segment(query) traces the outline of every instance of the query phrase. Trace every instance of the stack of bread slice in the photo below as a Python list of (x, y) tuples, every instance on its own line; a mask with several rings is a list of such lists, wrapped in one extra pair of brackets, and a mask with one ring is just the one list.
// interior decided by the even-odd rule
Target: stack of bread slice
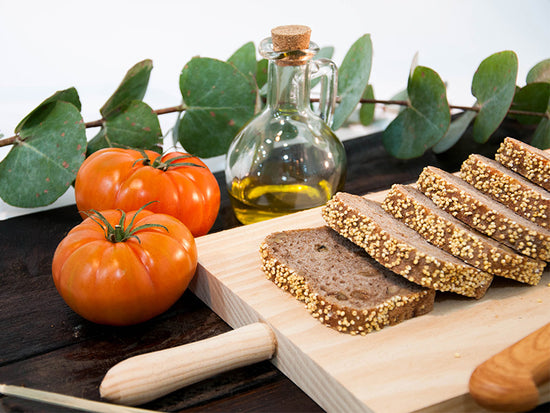
[(512, 138), (505, 138), (494, 160), (473, 154), (463, 163), (460, 173), (454, 175), (431, 166), (425, 168), (414, 185), (393, 185), (382, 203), (347, 193), (338, 193), (321, 209), (326, 227), (280, 232), (268, 236), (260, 247), (264, 272), (268, 278), (306, 304), (306, 308), (323, 323), (340, 331), (361, 335), (430, 311), (434, 304), (435, 291), (450, 292), (476, 299), (483, 297), (495, 276), (508, 278), (527, 285), (538, 285), (550, 254), (550, 155), (529, 145)]

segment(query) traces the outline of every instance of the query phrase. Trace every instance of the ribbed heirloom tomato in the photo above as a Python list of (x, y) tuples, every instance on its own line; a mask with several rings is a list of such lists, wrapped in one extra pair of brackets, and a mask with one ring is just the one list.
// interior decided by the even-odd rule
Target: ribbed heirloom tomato
[(145, 321), (165, 311), (177, 301), (186, 289), (194, 275), (197, 263), (197, 252), (194, 238), (186, 226), (174, 217), (143, 210), (126, 214), (119, 210), (108, 210), (92, 215), (70, 231), (57, 247), (52, 264), (53, 280), (58, 291), (65, 301), (76, 313), (95, 323), (111, 325), (130, 325)]
[(220, 203), (220, 190), (215, 177), (202, 161), (195, 157), (181, 152), (171, 152), (162, 156), (153, 151), (115, 148), (106, 148), (93, 153), (83, 163), (78, 171), (75, 183), (75, 195), (77, 207), (83, 213), (89, 210), (121, 209), (125, 211), (136, 210), (148, 202), (157, 201), (147, 207), (150, 211), (169, 214), (177, 218), (187, 226), (195, 237), (206, 234), (212, 226), (217, 216)]

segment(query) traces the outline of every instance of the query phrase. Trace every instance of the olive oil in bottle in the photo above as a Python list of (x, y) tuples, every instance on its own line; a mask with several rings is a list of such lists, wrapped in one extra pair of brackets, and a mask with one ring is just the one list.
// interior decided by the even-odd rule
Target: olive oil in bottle
[[(346, 159), (344, 147), (329, 127), (334, 109), (336, 93), (336, 66), (328, 59), (312, 60), (320, 48), (309, 40), (310, 30), (305, 26), (282, 26), (272, 30), (272, 37), (260, 42), (260, 52), (268, 61), (267, 101), (265, 109), (242, 129), (232, 142), (228, 151), (225, 171), (227, 188), (236, 217), (240, 222), (247, 224), (319, 206), (327, 202), (335, 192), (342, 189), (345, 179)], [(319, 115), (313, 112), (310, 101), (310, 77), (323, 75), (324, 79), (321, 95)]]

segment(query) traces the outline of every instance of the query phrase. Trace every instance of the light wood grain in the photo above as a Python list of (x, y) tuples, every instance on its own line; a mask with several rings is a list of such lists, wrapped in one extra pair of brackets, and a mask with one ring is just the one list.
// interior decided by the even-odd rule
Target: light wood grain
[(76, 410), (100, 413), (154, 413), (154, 411), (150, 410), (100, 402), (41, 390), (12, 385), (0, 384), (0, 394), (11, 396), (57, 406), (65, 407)]
[(492, 357), (475, 369), (470, 379), (469, 385), (470, 393), (479, 404), (492, 410), (503, 411), (525, 411), (534, 409), (539, 404), (539, 392), (537, 386), (550, 379), (550, 323), (549, 323)]
[(276, 348), (275, 338), (270, 328), (262, 323), (253, 323), (212, 338), (176, 347), (132, 357), (117, 364), (108, 371), (100, 386), (100, 393), (102, 397), (116, 403), (132, 405), (142, 404), (163, 396), (183, 387), (220, 373), (271, 358)]
[[(433, 312), (363, 337), (352, 336), (329, 329), (310, 316), (302, 304), (267, 280), (260, 268), (259, 245), (265, 236), (275, 231), (324, 225), (319, 208), (198, 238), (199, 268), (190, 288), (234, 329), (259, 320), (271, 327), (277, 338), (278, 348), (272, 362), (327, 411), (364, 411), (389, 412), (436, 411), (432, 409), (451, 406), (455, 410), (471, 411), (475, 405), (468, 391), (469, 378), (476, 367), (490, 357), (547, 323), (550, 306), (550, 273), (546, 270), (538, 286), (527, 286), (511, 281), (497, 280), (483, 299), (478, 301), (449, 294), (438, 294)], [(545, 387), (541, 393), (541, 402), (550, 400), (550, 393)], [(371, 199), (382, 200), (386, 192), (366, 195)]]

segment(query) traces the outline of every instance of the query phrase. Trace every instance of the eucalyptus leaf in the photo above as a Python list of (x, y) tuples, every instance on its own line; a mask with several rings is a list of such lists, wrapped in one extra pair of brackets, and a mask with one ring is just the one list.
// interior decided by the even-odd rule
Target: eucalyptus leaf
[(411, 64), (409, 70), (409, 76), (412, 76), (417, 66), (419, 66), (419, 52), (416, 52), (412, 59)]
[(530, 144), (541, 149), (550, 149), (550, 98), (547, 104), (546, 117), (542, 119), (536, 129)]
[(550, 59), (546, 59), (538, 63), (528, 72), (526, 80), (528, 84), (530, 83), (541, 82), (550, 83)]
[(410, 100), (409, 106), (398, 115), (387, 127), (383, 135), (383, 143), (387, 151), (395, 158), (408, 159), (420, 156), (439, 141), (447, 132), (450, 122), (450, 112), (447, 100), (445, 85), (437, 73), (431, 69), (423, 66), (417, 66), (408, 82), (407, 92)]
[[(361, 125), (367, 126), (371, 124), (374, 120), (375, 104), (369, 103), (362, 103), (359, 110), (359, 117)], [(368, 84), (362, 96), (362, 99), (370, 99), (370, 100), (374, 99), (374, 90), (371, 84)]]
[(103, 121), (103, 125), (98, 133), (88, 144), (88, 148), (87, 152), (88, 156), (92, 153), (100, 149), (108, 147), (127, 147), (153, 150), (160, 153), (162, 149), (162, 133), (158, 117), (146, 103), (139, 101), (134, 101), (129, 103), (124, 111)]
[(99, 111), (104, 119), (108, 119), (117, 115), (122, 112), (134, 101), (142, 100), (145, 95), (153, 65), (151, 60), (147, 59), (136, 64), (129, 70), (116, 90)]
[[(408, 101), (409, 99), (407, 91), (407, 89), (405, 88), (394, 95), (388, 100), (393, 101)], [(397, 104), (393, 104), (391, 105), (387, 105), (388, 109), (393, 111), (400, 112), (406, 109), (406, 106), (401, 105)]]
[(544, 118), (539, 124), (536, 129), (531, 142), (531, 145), (541, 149), (550, 149), (550, 118)]
[(183, 118), (185, 111), (182, 111), (177, 114), (177, 117), (173, 127), (171, 129), (172, 140), (172, 144), (174, 148), (179, 144), (178, 135), (179, 128), (180, 123)]
[[(258, 73), (258, 64), (256, 60), (256, 55), (254, 43), (248, 42), (240, 48), (229, 58), (228, 62), (232, 64), (244, 75), (248, 78), (252, 87), (258, 87), (256, 76)], [(257, 94), (257, 98), (255, 111), (256, 113), (260, 111), (263, 105), (263, 103), (260, 98), (259, 94)]]
[[(394, 95), (389, 99), (395, 101), (408, 101), (409, 99), (408, 95), (407, 88), (405, 88)], [(409, 78), (413, 75), (415, 69), (419, 64), (418, 62), (419, 58), (419, 54), (420, 53), (416, 52), (411, 62), (409, 69)], [(388, 105), (398, 112), (400, 112), (406, 109), (406, 106), (400, 105)]]
[(393, 95), (390, 99), (390, 100), (395, 101), (405, 101), (409, 99), (407, 90), (406, 88)]
[(262, 59), (257, 62), (256, 79), (256, 81), (258, 89), (260, 89), (260, 95), (265, 97), (266, 93), (261, 92), (266, 84), (267, 83), (268, 73), (268, 60), (266, 59)]
[[(511, 109), (532, 112), (543, 113), (546, 111), (548, 102), (550, 98), (550, 83), (535, 82), (528, 84), (522, 88), (517, 88), (514, 97)], [(537, 116), (517, 115), (513, 114), (508, 116), (515, 119), (524, 124), (538, 124), (543, 117)]]
[[(326, 46), (328, 47), (323, 47), (319, 49), (319, 51), (315, 56), (314, 60), (323, 59), (332, 59), (332, 58), (334, 51), (334, 47), (330, 46)], [(321, 79), (320, 77), (316, 77), (316, 78), (311, 79), (310, 88), (312, 89), (319, 83)]]
[(67, 102), (72, 104), (76, 107), (78, 111), (81, 111), (81, 103), (78, 94), (77, 90), (73, 87), (67, 89), (55, 92), (54, 94), (46, 99), (35, 108), (34, 110), (21, 120), (15, 129), (15, 134), (19, 133), (29, 119), (34, 118), (38, 111), (50, 110), (54, 107), (48, 104), (52, 102), (61, 101)]
[(331, 128), (335, 130), (342, 126), (346, 120), (356, 108), (364, 91), (367, 86), (370, 75), (372, 63), (372, 42), (369, 34), (365, 34), (354, 43), (346, 55), (340, 67), (338, 75), (338, 94), (340, 101), (335, 110), (333, 121)]
[(255, 47), (253, 42), (248, 42), (236, 51), (228, 60), (228, 62), (234, 64), (241, 73), (253, 77), (255, 76), (257, 69), (256, 54)]
[(194, 58), (185, 65), (180, 76), (180, 88), (186, 107), (186, 111), (179, 123), (177, 132), (179, 141), (186, 151), (204, 158), (225, 154), (232, 140), (240, 128), (253, 117), (257, 93), (257, 88), (250, 84), (247, 77), (230, 64), (219, 60), (208, 58)]
[(445, 135), (436, 145), (432, 147), (433, 153), (441, 153), (446, 151), (450, 149), (461, 138), (468, 127), (473, 120), (478, 114), (474, 111), (466, 111), (454, 119), (451, 123)]
[(479, 112), (474, 122), (473, 129), (473, 136), (475, 141), (479, 143), (485, 143), (491, 135), (500, 125), (504, 119), (511, 104), (514, 96), (518, 67), (518, 62), (516, 54), (511, 51), (505, 51), (496, 53), (483, 60), (474, 75), (472, 83), (472, 93), (477, 99), (477, 104), (479, 108)]
[(0, 164), (0, 197), (7, 203), (14, 206), (31, 208), (48, 205), (52, 203), (68, 190), (75, 178), (77, 171), (84, 160), (86, 147), (86, 138), (85, 127), (79, 110), (71, 103), (60, 101), (52, 101), (42, 106), (43, 110), (33, 111), (21, 128), (17, 141)]

